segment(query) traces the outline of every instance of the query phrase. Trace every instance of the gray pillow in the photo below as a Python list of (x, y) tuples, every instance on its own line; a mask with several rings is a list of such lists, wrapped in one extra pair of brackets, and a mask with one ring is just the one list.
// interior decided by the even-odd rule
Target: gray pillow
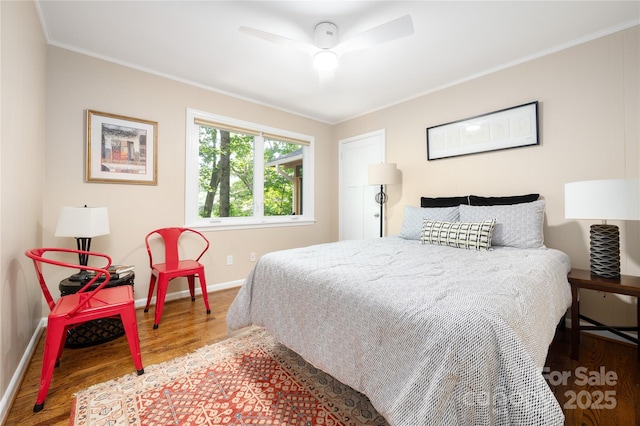
[(405, 206), (402, 229), (399, 236), (405, 239), (419, 240), (421, 235), (424, 219), (431, 219), (440, 221), (453, 222), (459, 221), (459, 211), (458, 206), (453, 207), (433, 208), (426, 208), (410, 206)]
[(459, 205), (460, 221), (467, 222), (475, 222), (495, 218), (496, 224), (492, 239), (492, 246), (507, 246), (519, 248), (544, 248), (544, 240), (543, 231), (545, 200), (541, 199), (533, 202), (509, 205), (477, 206)]

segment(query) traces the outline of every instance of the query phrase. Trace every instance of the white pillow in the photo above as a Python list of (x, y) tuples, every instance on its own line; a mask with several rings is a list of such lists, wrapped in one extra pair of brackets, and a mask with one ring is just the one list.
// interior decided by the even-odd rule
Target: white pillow
[(422, 244), (443, 245), (458, 248), (481, 250), (491, 250), (492, 235), (496, 223), (495, 219), (487, 220), (479, 222), (452, 222), (436, 221), (429, 219), (425, 219), (421, 237)]
[(404, 213), (402, 230), (399, 236), (405, 239), (418, 240), (419, 241), (423, 225), (424, 219), (430, 219), (451, 222), (457, 222), (459, 219), (459, 213), (458, 206), (453, 207), (435, 208), (426, 208), (410, 206), (405, 206)]
[(496, 218), (496, 225), (493, 233), (492, 246), (507, 246), (519, 248), (545, 248), (543, 231), (545, 200), (541, 199), (533, 202), (509, 205), (477, 206), (463, 205), (459, 206), (460, 214), (460, 221), (467, 222), (476, 222), (492, 218)]

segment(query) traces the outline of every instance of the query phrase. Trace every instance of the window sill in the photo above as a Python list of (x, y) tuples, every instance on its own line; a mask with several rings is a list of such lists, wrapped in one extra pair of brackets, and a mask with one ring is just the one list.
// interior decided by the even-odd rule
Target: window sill
[(307, 226), (315, 224), (315, 219), (288, 219), (284, 221), (263, 221), (259, 222), (255, 221), (243, 223), (230, 223), (220, 220), (219, 220), (214, 223), (206, 223), (202, 221), (195, 224), (187, 224), (184, 226), (201, 231), (224, 231), (231, 230), (254, 229), (280, 227), (284, 227)]

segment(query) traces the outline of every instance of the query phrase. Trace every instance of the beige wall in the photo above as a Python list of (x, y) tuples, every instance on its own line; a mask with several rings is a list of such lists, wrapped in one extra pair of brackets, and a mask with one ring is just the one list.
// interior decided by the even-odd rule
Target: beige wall
[(10, 401), (6, 391), (21, 360), (36, 328), (43, 314), (40, 290), (33, 276), (33, 267), (24, 255), (25, 249), (42, 244), (42, 185), (44, 173), (45, 68), (46, 46), (34, 4), (30, 2), (11, 2), (1, 1), (0, 5), (1, 21), (1, 56), (0, 163), (0, 357), (2, 364), (0, 371), (0, 422)]
[[(588, 227), (595, 222), (564, 220), (564, 183), (580, 180), (639, 177), (640, 29), (636, 27), (412, 100), (335, 126), (335, 138), (341, 139), (382, 128), (386, 129), (386, 161), (397, 163), (402, 175), (402, 184), (388, 187), (387, 224), (390, 235), (400, 232), (404, 205), (418, 206), (420, 196), (497, 195), (540, 193), (546, 200), (545, 244), (569, 253), (574, 267), (589, 269)], [(426, 160), (426, 128), (432, 126), (537, 100), (540, 104), (541, 145), (432, 161)], [(609, 295), (604, 301), (601, 295), (585, 292), (583, 312), (613, 321), (635, 323), (635, 300)], [(640, 275), (640, 233), (638, 222), (610, 222), (621, 226), (622, 273)]]
[[(109, 208), (111, 234), (93, 239), (91, 248), (111, 254), (115, 263), (136, 264), (135, 298), (146, 299), (149, 277), (148, 258), (144, 245), (144, 235), (156, 227), (184, 225), (185, 127), (186, 108), (191, 108), (315, 136), (315, 196), (315, 225), (305, 226), (206, 232), (212, 246), (204, 257), (209, 285), (244, 279), (251, 267), (250, 253), (255, 251), (258, 256), (270, 251), (330, 241), (335, 233), (334, 218), (335, 214), (334, 191), (336, 180), (334, 169), (337, 148), (332, 138), (332, 129), (329, 125), (97, 59), (56, 47), (49, 47), (47, 66), (47, 123), (43, 224), (43, 239), (45, 244), (57, 246), (72, 246), (76, 242), (53, 236), (60, 208), (64, 206), (105, 206)], [(85, 113), (88, 109), (150, 120), (158, 122), (158, 186), (121, 184), (85, 183)], [(226, 255), (234, 255), (234, 265), (226, 266)], [(186, 289), (184, 283), (170, 289)]]

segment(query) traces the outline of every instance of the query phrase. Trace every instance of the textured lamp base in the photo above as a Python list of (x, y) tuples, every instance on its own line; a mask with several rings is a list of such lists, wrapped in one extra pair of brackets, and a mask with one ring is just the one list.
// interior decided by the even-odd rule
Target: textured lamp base
[(591, 273), (602, 277), (615, 278), (620, 276), (620, 259), (619, 230), (617, 226), (613, 225), (592, 225), (590, 228), (590, 263)]

